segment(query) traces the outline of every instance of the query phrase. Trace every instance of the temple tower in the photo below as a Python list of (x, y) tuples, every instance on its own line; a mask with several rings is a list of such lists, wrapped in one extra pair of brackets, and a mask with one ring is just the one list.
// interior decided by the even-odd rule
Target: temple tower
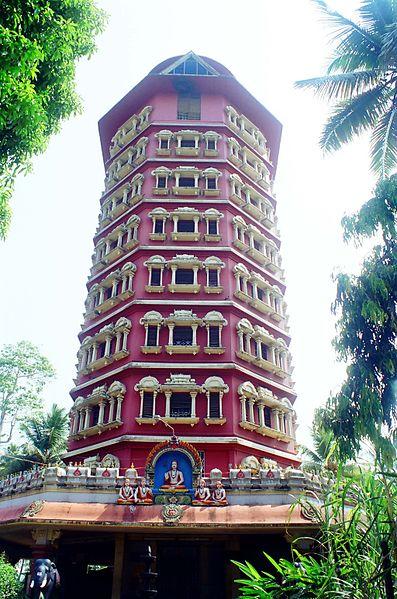
[(179, 438), (189, 441), (199, 451), (206, 473), (215, 468), (225, 471), (249, 456), (274, 460), (284, 466), (298, 463), (295, 448), (296, 422), (285, 298), (285, 284), (280, 255), (280, 242), (276, 213), (276, 201), (272, 192), (282, 125), (219, 63), (192, 53), (162, 62), (101, 119), (99, 126), (106, 176), (94, 246), (93, 262), (87, 285), (88, 293), (78, 355), (78, 370), (72, 397), (70, 442), (66, 461), (80, 462), (91, 456), (115, 458), (123, 470), (133, 462), (141, 475), (152, 446), (170, 436), (172, 427)]

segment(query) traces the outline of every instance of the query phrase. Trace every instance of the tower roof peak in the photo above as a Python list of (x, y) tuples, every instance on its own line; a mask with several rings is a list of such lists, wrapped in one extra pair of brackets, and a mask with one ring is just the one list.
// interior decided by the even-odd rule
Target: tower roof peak
[(210, 58), (197, 55), (194, 51), (190, 51), (185, 54), (169, 58), (158, 65), (149, 73), (152, 75), (173, 75), (215, 77), (224, 76), (233, 77), (232, 73), (221, 64)]

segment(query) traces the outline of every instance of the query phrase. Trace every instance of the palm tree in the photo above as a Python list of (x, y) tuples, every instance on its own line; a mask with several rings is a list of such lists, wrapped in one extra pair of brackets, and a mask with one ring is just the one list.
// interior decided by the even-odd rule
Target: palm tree
[(313, 89), (320, 96), (336, 102), (334, 109), (323, 129), (320, 144), (325, 152), (336, 150), (357, 135), (365, 131), (371, 132), (371, 167), (377, 175), (383, 178), (392, 173), (396, 166), (397, 154), (397, 0), (362, 0), (358, 13), (358, 22), (353, 22), (331, 8), (322, 0), (313, 0), (335, 31), (334, 41), (336, 45), (334, 55), (329, 65), (325, 76), (296, 82), (296, 87)]
[(44, 415), (35, 416), (27, 420), (21, 427), (21, 431), (26, 437), (29, 454), (34, 456), (37, 461), (43, 465), (48, 465), (58, 463), (62, 454), (66, 449), (66, 443), (68, 424), (68, 417), (66, 411), (55, 404), (53, 404), (49, 412)]
[(300, 449), (303, 459), (302, 466), (304, 470), (318, 474), (326, 472), (333, 473), (337, 471), (338, 465), (334, 455), (336, 450), (336, 443), (334, 435), (330, 429), (326, 429), (323, 424), (325, 408), (317, 408), (314, 413), (313, 422), (311, 430), (313, 447), (310, 448), (301, 444)]

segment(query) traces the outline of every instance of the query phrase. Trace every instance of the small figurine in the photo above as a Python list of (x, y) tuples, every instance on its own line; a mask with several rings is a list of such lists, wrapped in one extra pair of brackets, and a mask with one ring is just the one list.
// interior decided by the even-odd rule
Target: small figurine
[(134, 501), (135, 495), (135, 491), (133, 486), (131, 486), (129, 478), (125, 478), (125, 479), (122, 486), (119, 491), (119, 496), (117, 500), (118, 505), (119, 504), (132, 504)]
[(221, 481), (219, 480), (218, 480), (212, 493), (212, 499), (215, 505), (228, 505), (228, 502), (226, 497), (226, 493)]
[(195, 492), (195, 498), (191, 504), (199, 506), (201, 505), (205, 506), (207, 505), (211, 505), (212, 501), (211, 500), (211, 496), (209, 488), (206, 485), (206, 481), (202, 478), (201, 478)]
[(147, 486), (146, 479), (143, 477), (140, 482), (134, 493), (134, 503), (139, 505), (140, 504), (153, 504), (153, 494), (150, 488)]
[(165, 473), (164, 478), (164, 483), (161, 488), (167, 490), (186, 490), (186, 487), (184, 485), (184, 476), (182, 472), (178, 468), (178, 463), (175, 459), (171, 462), (171, 466), (170, 470)]

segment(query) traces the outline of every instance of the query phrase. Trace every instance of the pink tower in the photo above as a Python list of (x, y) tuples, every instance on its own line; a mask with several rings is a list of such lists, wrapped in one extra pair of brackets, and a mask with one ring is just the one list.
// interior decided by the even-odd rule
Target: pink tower
[(282, 467), (299, 463), (295, 448), (296, 421), (285, 300), (285, 282), (280, 258), (275, 199), (272, 192), (282, 126), (220, 63), (191, 53), (168, 59), (156, 67), (100, 120), (99, 127), (106, 174), (88, 288), (85, 318), (80, 337), (76, 386), (72, 391), (71, 430), (67, 460), (80, 462), (91, 456), (114, 459), (125, 470), (133, 462), (139, 474), (143, 474), (148, 455), (155, 444), (170, 437), (172, 427), (178, 437), (191, 443), (200, 454), (205, 474), (216, 467), (224, 472), (249, 456), (278, 462)]

